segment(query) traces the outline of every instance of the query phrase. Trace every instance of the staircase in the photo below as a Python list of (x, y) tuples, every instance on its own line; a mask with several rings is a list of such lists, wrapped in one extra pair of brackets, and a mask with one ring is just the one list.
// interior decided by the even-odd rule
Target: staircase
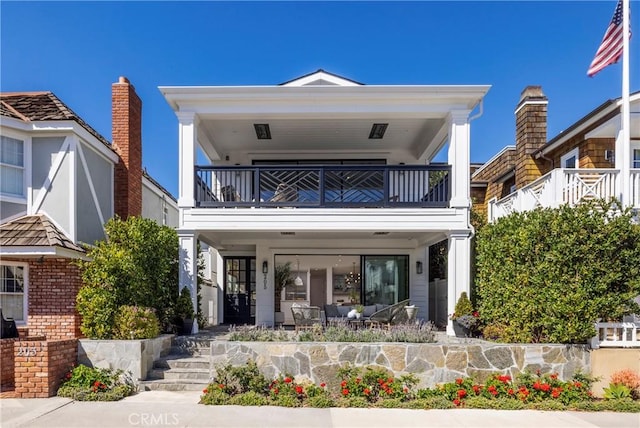
[(208, 385), (211, 376), (210, 345), (213, 338), (204, 336), (177, 336), (174, 340), (169, 354), (155, 361), (147, 380), (139, 382), (139, 388), (143, 391), (159, 390), (174, 391), (200, 391)]

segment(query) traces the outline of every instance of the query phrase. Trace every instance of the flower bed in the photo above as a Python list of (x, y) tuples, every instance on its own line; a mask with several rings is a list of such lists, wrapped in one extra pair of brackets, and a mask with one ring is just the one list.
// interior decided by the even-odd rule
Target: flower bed
[(571, 380), (561, 381), (556, 374), (536, 374), (524, 373), (513, 379), (508, 375), (495, 374), (483, 384), (476, 383), (470, 378), (459, 378), (452, 382), (438, 385), (434, 388), (415, 389), (417, 379), (411, 375), (396, 377), (380, 367), (355, 368), (347, 365), (338, 370), (339, 382), (335, 388), (331, 388), (325, 381), (317, 385), (307, 380), (298, 381), (291, 375), (281, 375), (270, 381), (259, 371), (255, 363), (249, 362), (246, 366), (236, 367), (229, 365), (217, 369), (217, 375), (212, 383), (203, 390), (200, 403), (212, 405), (273, 405), (289, 407), (372, 407), (420, 409), (465, 407), (470, 408), (559, 410), (572, 410), (640, 412), (640, 402), (629, 399), (608, 400), (600, 401), (593, 398), (590, 391), (592, 380), (589, 376), (578, 374)]
[(67, 373), (58, 391), (57, 395), (61, 397), (65, 397), (80, 401), (117, 401), (133, 393), (135, 388), (129, 376), (124, 374), (122, 370), (116, 370), (95, 368), (91, 368), (83, 365), (79, 365)]

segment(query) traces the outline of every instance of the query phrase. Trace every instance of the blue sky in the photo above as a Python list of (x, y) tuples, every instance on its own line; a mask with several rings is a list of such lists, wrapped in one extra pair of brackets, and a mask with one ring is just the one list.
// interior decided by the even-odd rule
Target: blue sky
[[(484, 115), (472, 123), (471, 160), (485, 162), (504, 146), (514, 143), (514, 112), (521, 90), (529, 84), (541, 85), (549, 100), (548, 138), (553, 137), (606, 100), (621, 96), (621, 65), (610, 66), (591, 79), (585, 74), (613, 13), (617, 1), (522, 2), (518, 1), (430, 2), (6, 2), (0, 5), (0, 87), (2, 91), (50, 90), (106, 138), (111, 136), (111, 84), (121, 76), (128, 76), (143, 101), (143, 162), (149, 173), (176, 196), (177, 190), (177, 119), (156, 87), (167, 85), (275, 85), (321, 68), (366, 84), (488, 84), (493, 86), (485, 98)], [(640, 37), (631, 39), (631, 92), (640, 90)], [(632, 28), (640, 35), (640, 2), (632, 0)]]

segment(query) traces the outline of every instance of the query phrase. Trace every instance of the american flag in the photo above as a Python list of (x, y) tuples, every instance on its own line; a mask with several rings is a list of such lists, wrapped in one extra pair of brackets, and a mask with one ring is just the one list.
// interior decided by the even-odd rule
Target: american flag
[(616, 63), (622, 54), (623, 50), (623, 26), (622, 22), (623, 4), (623, 0), (619, 0), (616, 7), (613, 17), (608, 27), (601, 43), (589, 68), (587, 74), (590, 78), (607, 66)]

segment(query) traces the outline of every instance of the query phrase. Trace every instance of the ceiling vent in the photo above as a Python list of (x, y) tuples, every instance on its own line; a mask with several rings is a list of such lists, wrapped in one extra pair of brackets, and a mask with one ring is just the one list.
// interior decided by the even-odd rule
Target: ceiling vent
[(387, 231), (378, 231), (374, 232), (374, 235), (383, 236), (383, 235), (387, 235), (390, 233)]
[(271, 139), (271, 134), (269, 124), (254, 124), (256, 135), (259, 140), (262, 140)]
[(388, 126), (388, 123), (374, 123), (372, 126), (368, 139), (382, 139)]
[(284, 231), (280, 232), (281, 235), (286, 236), (293, 236), (297, 233), (293, 232), (287, 231)]

